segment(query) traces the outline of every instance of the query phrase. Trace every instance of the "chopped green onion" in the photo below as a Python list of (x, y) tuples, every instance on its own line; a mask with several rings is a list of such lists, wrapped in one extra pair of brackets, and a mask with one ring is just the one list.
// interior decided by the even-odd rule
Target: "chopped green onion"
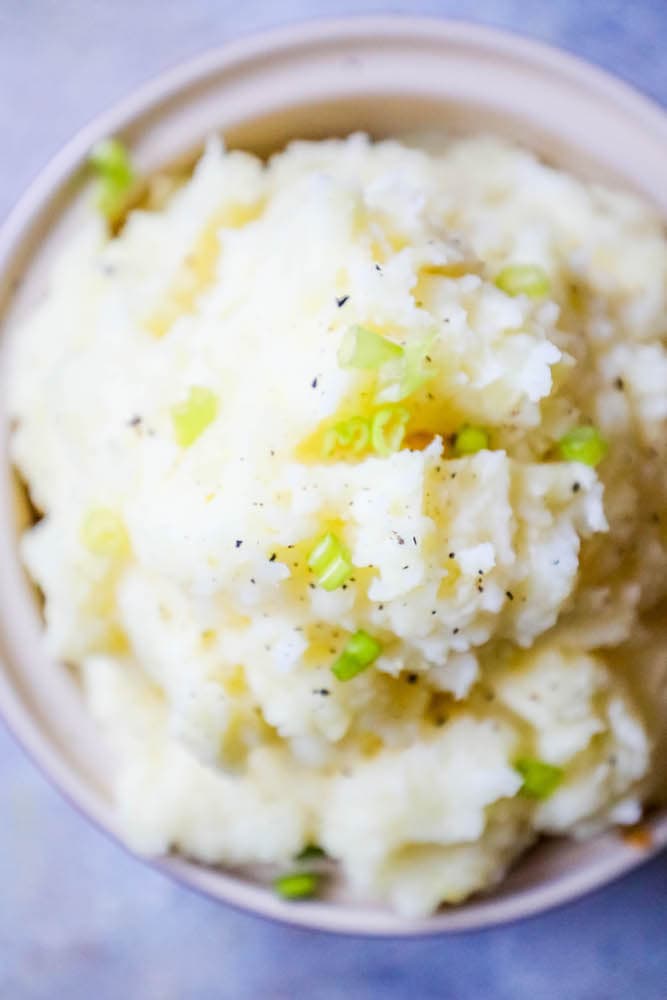
[(366, 328), (357, 325), (349, 329), (345, 334), (338, 353), (338, 360), (340, 365), (345, 368), (368, 369), (376, 369), (386, 362), (403, 356), (403, 348), (382, 336)]
[(348, 551), (338, 538), (332, 532), (326, 532), (319, 540), (311, 551), (308, 558), (308, 566), (314, 573), (318, 583), (323, 589), (330, 591), (336, 589), (346, 582), (354, 569)]
[(90, 153), (90, 162), (98, 176), (98, 206), (103, 215), (113, 222), (123, 209), (126, 197), (136, 178), (127, 150), (119, 140), (111, 138), (98, 142)]
[(454, 443), (454, 449), (457, 455), (461, 456), (474, 454), (484, 449), (488, 448), (489, 440), (487, 432), (483, 428), (471, 426), (465, 426), (457, 433)]
[(309, 898), (316, 894), (320, 881), (320, 876), (314, 873), (304, 872), (295, 872), (278, 877), (274, 882), (274, 888), (278, 895), (287, 900), (293, 900)]
[(321, 859), (326, 857), (326, 852), (318, 844), (307, 844), (296, 857), (296, 861), (301, 861)]
[(322, 449), (323, 455), (328, 458), (338, 446), (345, 448), (356, 454), (364, 450), (368, 443), (370, 434), (369, 422), (360, 416), (354, 416), (345, 421), (336, 424), (325, 432)]
[(336, 449), (338, 445), (342, 443), (336, 427), (332, 427), (327, 429), (324, 435), (322, 445), (322, 455), (325, 457), (329, 457)]
[(432, 349), (436, 334), (432, 332), (426, 336), (407, 343), (404, 349), (403, 368), (400, 383), (400, 400), (416, 391), (425, 381), (433, 377), (436, 373), (434, 369), (427, 366), (432, 363), (429, 353)]
[(495, 280), (495, 285), (508, 295), (515, 296), (523, 294), (533, 298), (541, 298), (547, 296), (550, 291), (550, 284), (549, 277), (543, 269), (537, 266), (529, 265), (513, 265), (505, 268), (498, 274)]
[(193, 385), (186, 400), (174, 406), (171, 411), (174, 434), (177, 442), (181, 447), (186, 448), (193, 444), (210, 424), (215, 420), (218, 412), (218, 397), (208, 388)]
[(81, 530), (81, 540), (85, 547), (94, 554), (120, 558), (129, 553), (130, 547), (129, 535), (122, 519), (116, 512), (108, 508), (95, 508), (89, 512), (84, 520)]
[(383, 407), (374, 414), (371, 424), (371, 443), (374, 450), (379, 455), (386, 456), (400, 449), (405, 435), (406, 427), (410, 417), (409, 411), (404, 408)]
[(543, 800), (551, 796), (563, 779), (565, 771), (561, 768), (533, 758), (523, 758), (516, 761), (514, 767), (524, 779), (521, 789), (522, 794), (534, 799)]
[(346, 681), (355, 677), (373, 663), (381, 653), (382, 648), (380, 643), (373, 637), (363, 630), (359, 630), (349, 639), (343, 651), (332, 667), (333, 674), (339, 681)]
[(576, 461), (591, 466), (595, 466), (606, 456), (608, 449), (608, 444), (597, 429), (592, 426), (581, 426), (572, 429), (559, 440), (559, 448), (561, 456), (568, 461)]
[(406, 426), (410, 418), (410, 412), (402, 407), (387, 406), (380, 409), (369, 419), (357, 416), (328, 428), (324, 435), (322, 447), (323, 457), (330, 457), (338, 447), (348, 450), (354, 454), (361, 453), (369, 444), (378, 455), (386, 456), (400, 449), (406, 432)]

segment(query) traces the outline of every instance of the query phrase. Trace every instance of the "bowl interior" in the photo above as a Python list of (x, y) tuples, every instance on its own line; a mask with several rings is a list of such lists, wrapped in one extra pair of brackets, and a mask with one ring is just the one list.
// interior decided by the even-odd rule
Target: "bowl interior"
[[(602, 73), (538, 45), (470, 25), (399, 18), (353, 20), (287, 29), (206, 55), (151, 84), (80, 133), (37, 180), (0, 234), (0, 324), (2, 328), (1, 377), (5, 379), (14, 326), (44, 293), (49, 268), (61, 244), (85, 211), (90, 192), (81, 166), (93, 142), (108, 134), (120, 134), (130, 145), (143, 172), (190, 158), (210, 132), (222, 131), (229, 144), (267, 154), (294, 138), (318, 138), (364, 130), (375, 136), (399, 136), (420, 131), (492, 131), (521, 141), (552, 162), (585, 177), (623, 183), (647, 195), (667, 216), (667, 190), (664, 180), (667, 121), (659, 109)], [(1, 412), (3, 455), (0, 465), (0, 618), (0, 707), (21, 742), (68, 796), (106, 830), (117, 834), (109, 793), (110, 755), (87, 715), (74, 676), (66, 667), (49, 662), (42, 647), (38, 602), (18, 563), (17, 530), (27, 515), (7, 458), (8, 421)], [(262, 913), (310, 926), (350, 932), (408, 934), (478, 927), (532, 913), (582, 893), (635, 865), (643, 856), (614, 832), (584, 843), (554, 842), (541, 844), (525, 858), (496, 893), (410, 924), (375, 906), (349, 902), (342, 886), (335, 884), (329, 899), (297, 908), (281, 902), (262, 886), (263, 872), (228, 873), (169, 857), (160, 866), (213, 896)], [(667, 842), (667, 816), (657, 813), (650, 822), (654, 849)]]

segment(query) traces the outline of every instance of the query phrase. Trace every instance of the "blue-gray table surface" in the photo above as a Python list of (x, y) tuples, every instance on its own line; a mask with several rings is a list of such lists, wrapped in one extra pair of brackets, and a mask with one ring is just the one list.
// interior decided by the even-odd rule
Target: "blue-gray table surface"
[[(0, 1000), (247, 1000), (376, 1000), (665, 1000), (667, 996), (667, 858), (665, 854), (603, 891), (552, 913), (509, 927), (447, 938), (402, 942), (370, 941), (292, 930), (220, 907), (177, 886), (131, 858), (97, 832), (63, 802), (0, 727)], [(384, 3), (380, 0), (244, 0), (0, 0), (0, 220), (36, 171), (80, 125), (147, 77), (201, 50), (252, 30), (313, 16), (396, 11), (466, 18), (509, 28), (561, 46), (602, 65), (667, 105), (667, 0), (422, 0)]]

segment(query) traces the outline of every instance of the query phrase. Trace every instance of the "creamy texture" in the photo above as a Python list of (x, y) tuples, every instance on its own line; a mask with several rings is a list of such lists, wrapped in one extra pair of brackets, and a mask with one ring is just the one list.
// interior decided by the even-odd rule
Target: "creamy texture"
[[(319, 843), (341, 866), (352, 892), (386, 900), (414, 917), (498, 882), (510, 862), (541, 833), (588, 834), (613, 823), (634, 823), (655, 784), (652, 766), (667, 720), (664, 603), (667, 591), (665, 422), (667, 418), (667, 245), (659, 219), (633, 196), (587, 185), (492, 137), (451, 140), (432, 152), (354, 136), (345, 141), (293, 144), (267, 164), (211, 141), (192, 177), (159, 212), (135, 211), (114, 240), (95, 217), (63, 252), (45, 302), (16, 335), (11, 399), (14, 458), (44, 518), (23, 537), (24, 561), (45, 595), (46, 639), (55, 656), (78, 664), (91, 710), (105, 726), (117, 754), (117, 805), (131, 846), (153, 855), (173, 848), (208, 862), (289, 864), (306, 843)], [(400, 403), (410, 415), (400, 451), (323, 454), (323, 433), (337, 421), (393, 404), (399, 392), (391, 367), (378, 373), (341, 367), (338, 350), (355, 323), (405, 346), (428, 338), (428, 377)], [(306, 561), (316, 539), (332, 525), (356, 567), (348, 581), (330, 593), (318, 586)], [(571, 427), (593, 421), (610, 444), (598, 469), (559, 459), (558, 441)], [(330, 669), (351, 635), (361, 628), (382, 643), (380, 658), (351, 681), (337, 681)], [(550, 279), (547, 297), (508, 296), (493, 281), (503, 267), (537, 265)], [(209, 426), (185, 447), (174, 422), (195, 387), (213, 401)], [(562, 769), (562, 780), (544, 800), (527, 796), (516, 762), (527, 757)], [(489, 448), (456, 457), (451, 437), (466, 424), (487, 429)]]

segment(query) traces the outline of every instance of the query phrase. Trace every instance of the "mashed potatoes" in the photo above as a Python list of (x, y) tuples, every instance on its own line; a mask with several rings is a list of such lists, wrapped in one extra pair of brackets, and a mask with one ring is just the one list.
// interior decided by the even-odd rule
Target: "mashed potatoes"
[(212, 863), (269, 862), (286, 871), (306, 844), (318, 844), (339, 863), (352, 892), (384, 900), (411, 917), (495, 884), (522, 850), (543, 833), (588, 834), (613, 823), (635, 823), (654, 788), (651, 763), (667, 722), (664, 602), (667, 592), (665, 421), (667, 417), (667, 245), (658, 218), (633, 196), (586, 185), (491, 137), (450, 141), (434, 152), (354, 136), (345, 141), (294, 144), (267, 164), (211, 142), (191, 178), (159, 212), (135, 211), (115, 239), (95, 217), (63, 254), (44, 304), (16, 336), (12, 398), (14, 458), (43, 517), (23, 538), (24, 561), (45, 595), (46, 639), (57, 658), (78, 664), (91, 710), (107, 731), (117, 754), (116, 797), (129, 844), (151, 855), (174, 849)]

